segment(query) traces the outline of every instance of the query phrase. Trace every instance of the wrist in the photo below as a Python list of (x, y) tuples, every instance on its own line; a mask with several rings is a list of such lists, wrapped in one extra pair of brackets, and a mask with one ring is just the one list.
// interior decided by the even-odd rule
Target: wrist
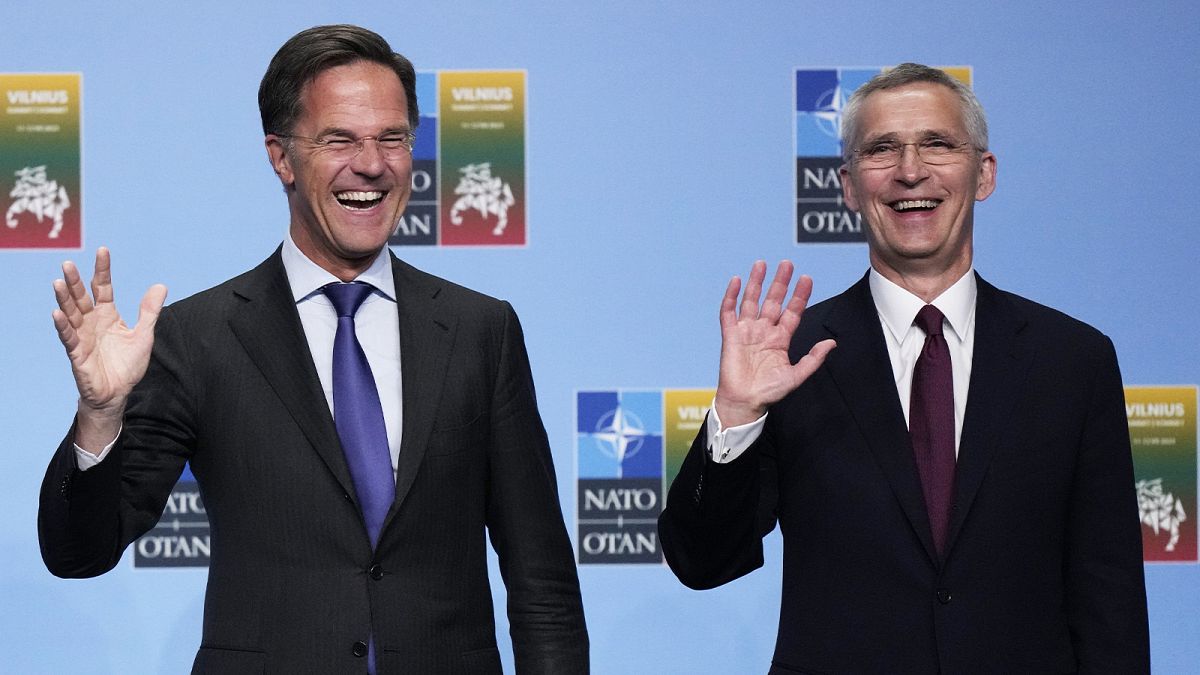
[(77, 446), (90, 454), (99, 455), (105, 447), (113, 441), (120, 432), (123, 423), (124, 405), (123, 399), (119, 404), (100, 407), (89, 406), (81, 400), (77, 410), (74, 441)]
[(731, 400), (724, 396), (718, 391), (714, 399), (714, 408), (723, 428), (737, 427), (754, 422), (768, 412), (765, 406), (757, 405), (747, 402)]

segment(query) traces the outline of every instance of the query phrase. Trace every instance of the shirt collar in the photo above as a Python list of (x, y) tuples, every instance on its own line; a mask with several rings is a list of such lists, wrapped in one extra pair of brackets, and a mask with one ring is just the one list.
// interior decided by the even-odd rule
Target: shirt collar
[[(909, 333), (918, 312), (926, 303), (919, 297), (886, 278), (872, 267), (869, 273), (870, 288), (875, 305), (884, 325), (898, 344), (902, 344)], [(943, 314), (950, 329), (961, 341), (966, 337), (974, 318), (977, 294), (977, 281), (972, 267), (962, 277), (930, 303), (937, 307)]]
[[(288, 231), (282, 246), (282, 260), (294, 301), (298, 303), (314, 295), (320, 295), (322, 286), (341, 281), (336, 277), (319, 266), (301, 252)], [(368, 268), (354, 280), (367, 283), (374, 287), (374, 292), (395, 302), (395, 288), (389, 252), (385, 247)]]

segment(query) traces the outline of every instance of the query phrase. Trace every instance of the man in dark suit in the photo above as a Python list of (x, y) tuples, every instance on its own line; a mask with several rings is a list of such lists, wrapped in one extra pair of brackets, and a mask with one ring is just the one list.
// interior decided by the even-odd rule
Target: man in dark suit
[[(552, 458), (538, 412), (522, 332), (511, 306), (416, 270), (392, 256), (385, 245), (411, 194), (411, 142), (418, 118), (413, 67), (376, 34), (354, 26), (325, 26), (304, 31), (285, 43), (268, 68), (259, 93), (267, 152), (287, 194), (291, 220), (284, 244), (256, 269), (164, 309), (165, 287), (153, 286), (142, 300), (138, 325), (127, 329), (113, 306), (109, 253), (99, 250), (90, 298), (73, 264), (55, 284), (54, 322), (71, 361), (80, 396), (76, 421), (51, 462), (42, 488), (39, 528), (44, 560), (53, 574), (88, 578), (113, 568), (127, 545), (155, 524), (186, 461), (191, 463), (211, 524), (211, 556), (202, 641), (193, 672), (500, 673), (486, 558), (485, 528), (504, 574), (517, 671), (524, 673), (582, 673), (588, 670), (588, 642), (573, 557), (559, 507)], [(354, 380), (338, 354), (365, 356)], [(356, 296), (347, 310), (337, 298), (347, 290)]]
[(805, 311), (812, 280), (802, 276), (788, 301), (792, 265), (783, 262), (759, 305), (767, 266), (756, 262), (738, 307), (739, 279), (731, 280), (720, 311), (723, 343), (715, 405), (669, 493), (659, 526), (667, 562), (685, 584), (695, 589), (715, 588), (763, 565), (762, 538), (779, 523), (784, 541), (782, 605), (771, 673), (1146, 673), (1150, 666), (1140, 538), (1121, 382), (1112, 342), (1096, 330), (1051, 309), (994, 288), (974, 273), (972, 261), (973, 205), (992, 194), (997, 160), (988, 150), (984, 113), (970, 90), (938, 70), (907, 63), (877, 77), (854, 94), (843, 112), (845, 201), (866, 223), (871, 270), (852, 288)]

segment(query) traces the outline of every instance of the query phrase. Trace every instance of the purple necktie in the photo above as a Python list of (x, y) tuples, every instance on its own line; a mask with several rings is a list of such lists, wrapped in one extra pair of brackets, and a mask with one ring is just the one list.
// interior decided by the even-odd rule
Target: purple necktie
[(372, 548), (376, 547), (382, 526), (395, 495), (395, 484), (382, 408), (369, 363), (356, 335), (354, 315), (374, 287), (363, 283), (335, 283), (323, 287), (323, 291), (333, 304), (338, 317), (333, 353), (333, 390), (335, 422), (366, 525)]
[(949, 350), (943, 332), (943, 315), (934, 305), (925, 305), (917, 314), (915, 324), (925, 332), (926, 337), (922, 351), (916, 362), (912, 381), (909, 422), (910, 434), (935, 546), (940, 557), (944, 552), (952, 501), (956, 459), (955, 448), (955, 426), (952, 369)]
[[(384, 520), (394, 499), (395, 487), (385, 423), (377, 388), (368, 361), (356, 334), (354, 319), (355, 313), (373, 289), (369, 284), (357, 283), (335, 283), (324, 286), (322, 290), (334, 306), (338, 319), (333, 352), (333, 390), (335, 423), (358, 498), (372, 547), (376, 548)], [(374, 641), (372, 635), (368, 642), (368, 673), (376, 673)]]

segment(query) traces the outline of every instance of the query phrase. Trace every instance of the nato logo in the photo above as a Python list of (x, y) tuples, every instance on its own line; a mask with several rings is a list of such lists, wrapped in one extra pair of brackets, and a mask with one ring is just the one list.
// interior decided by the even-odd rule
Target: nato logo
[(835, 242), (865, 242), (860, 216), (844, 206), (838, 170), (842, 163), (841, 114), (846, 102), (855, 89), (880, 72), (880, 68), (861, 69), (830, 68), (826, 69), (797, 69), (794, 74), (795, 100), (796, 208), (796, 243)]
[(134, 567), (208, 567), (210, 550), (210, 530), (205, 509), (201, 500), (198, 487), (188, 465), (170, 494), (161, 517), (156, 525), (134, 543)]
[(580, 563), (661, 563), (662, 555), (658, 545), (656, 526), (663, 500), (664, 432), (662, 391), (578, 391), (576, 401), (577, 517)]

